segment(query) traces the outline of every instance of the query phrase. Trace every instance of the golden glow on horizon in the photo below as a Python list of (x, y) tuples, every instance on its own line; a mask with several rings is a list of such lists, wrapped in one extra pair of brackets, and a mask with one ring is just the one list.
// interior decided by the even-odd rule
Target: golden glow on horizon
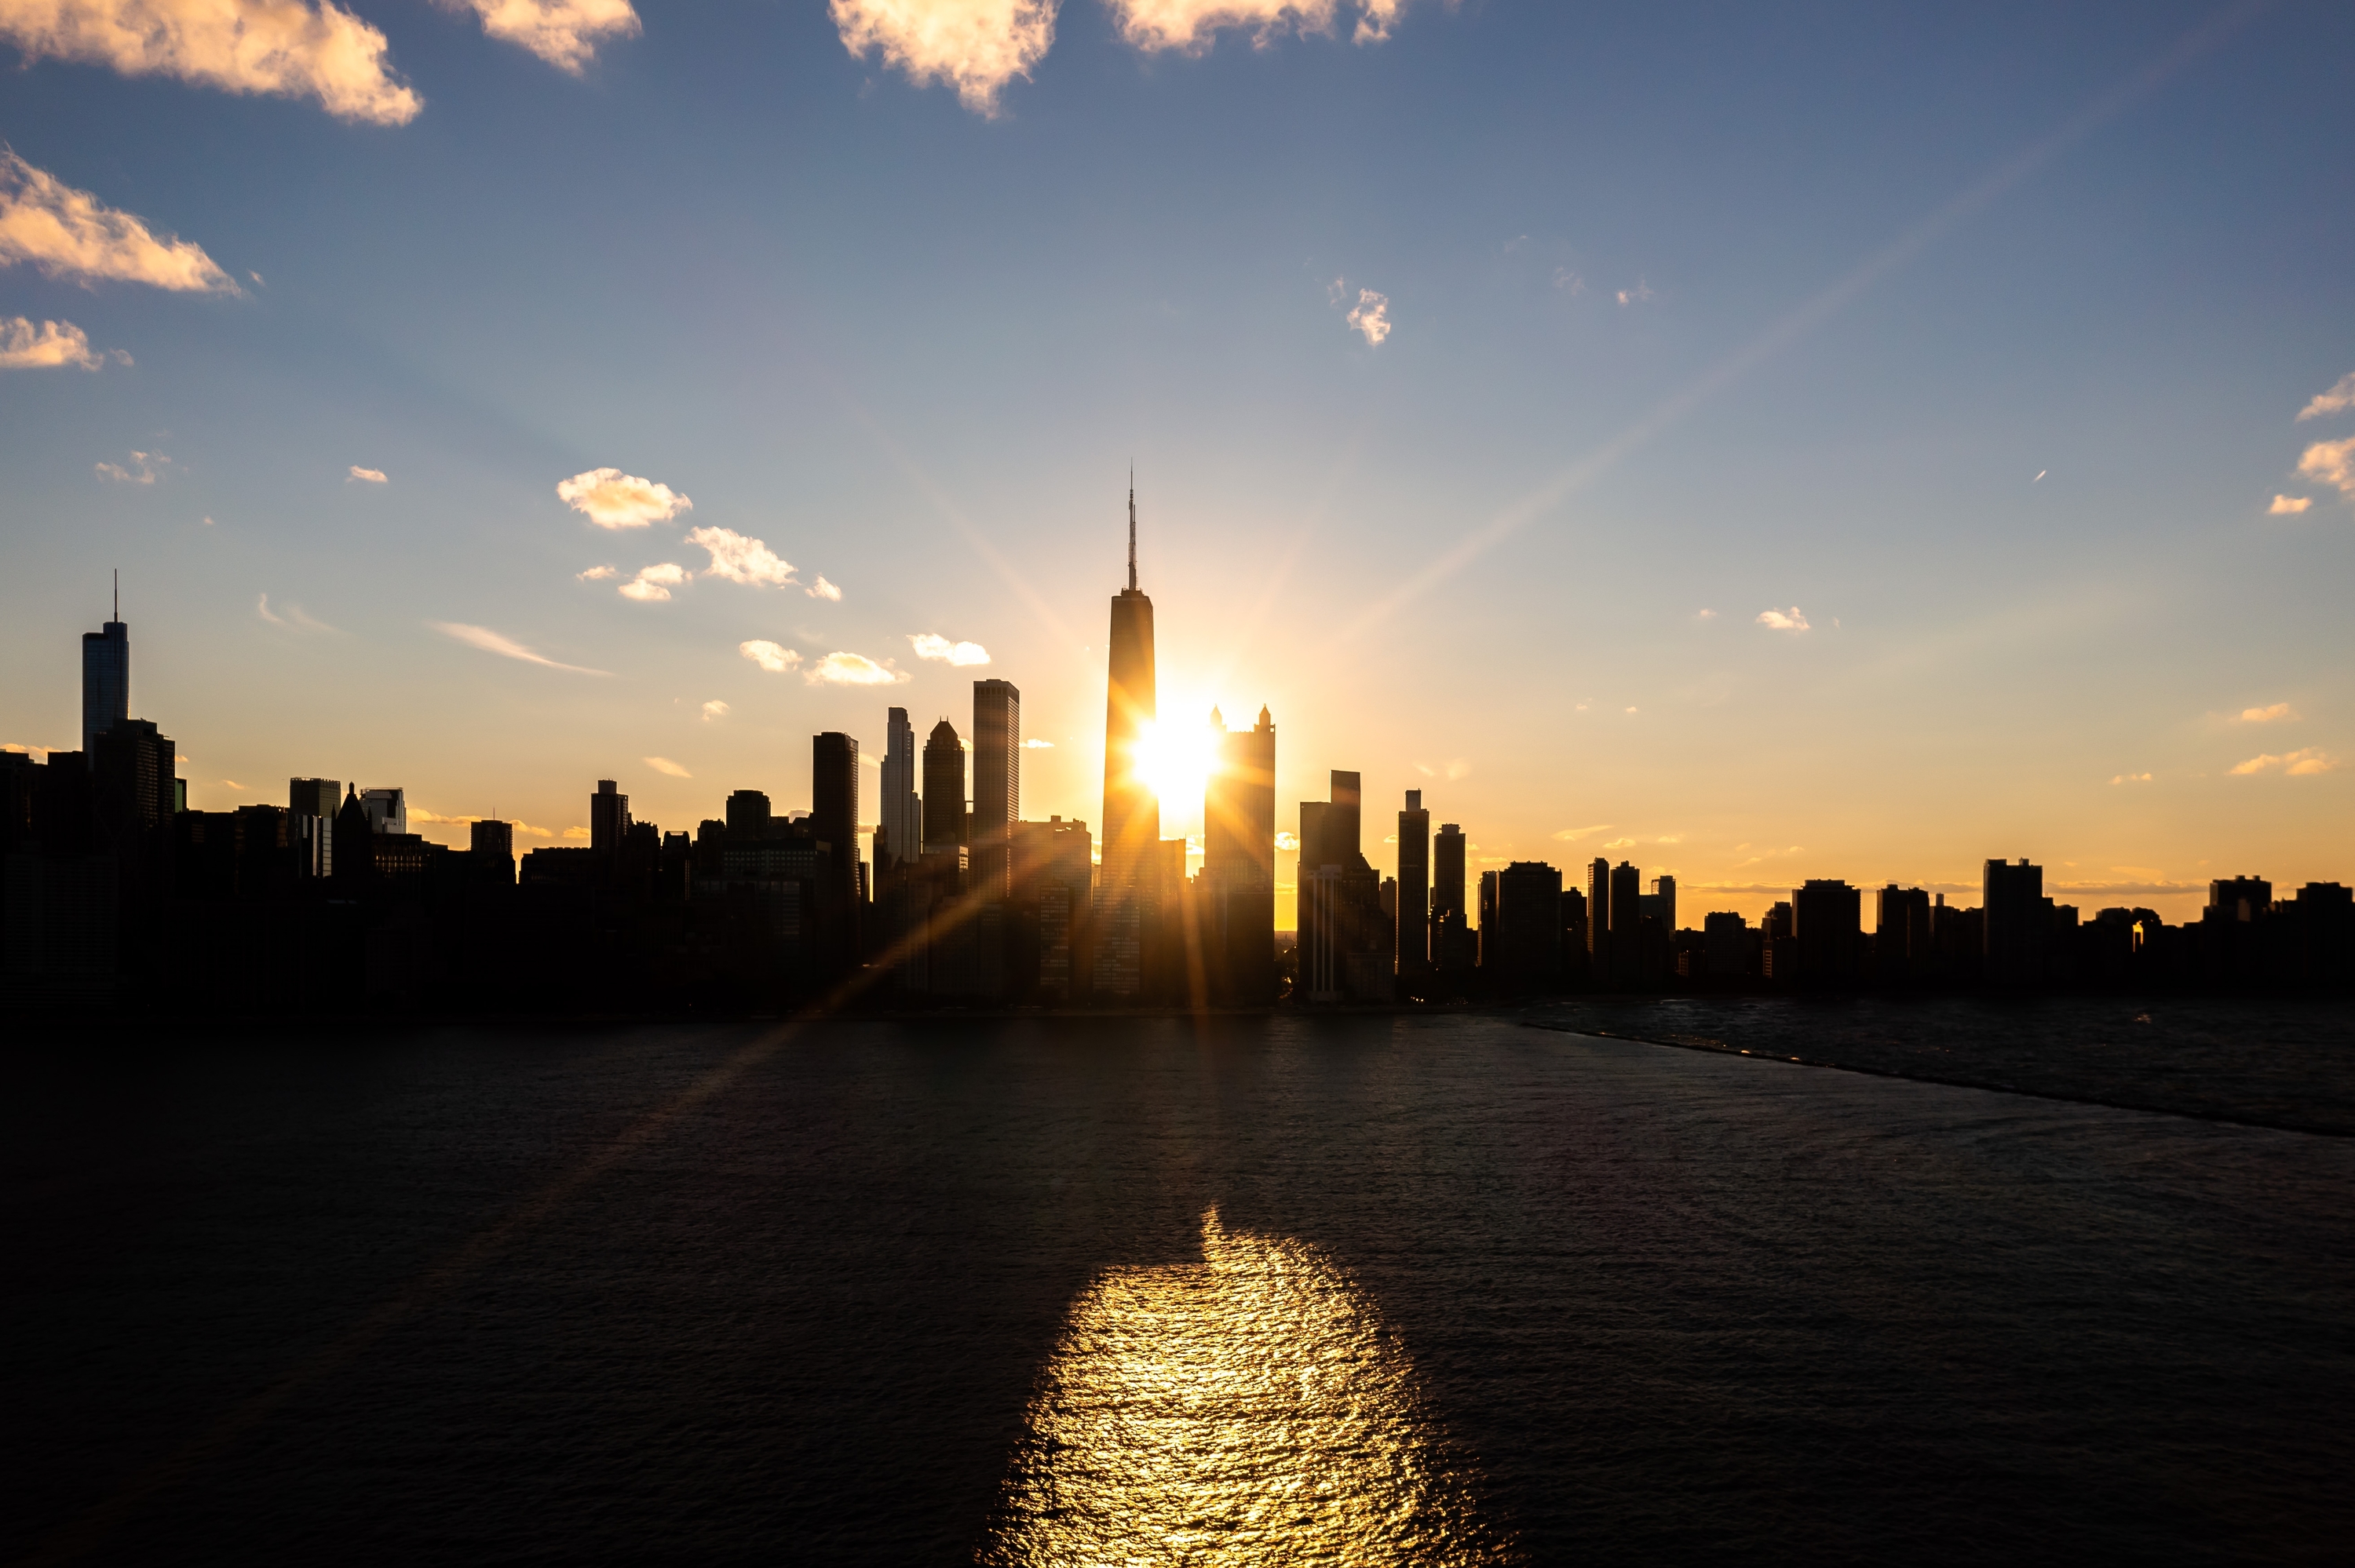
[(1144, 725), (1135, 750), (1135, 766), (1161, 803), (1163, 833), (1167, 836), (1189, 825), (1199, 827), (1206, 783), (1216, 764), (1219, 735), (1205, 726), (1159, 721)]
[(981, 1558), (990, 1564), (1185, 1563), (1206, 1565), (1326, 1563), (1465, 1564), (1512, 1561), (1511, 1547), (1481, 1520), (1464, 1476), (1449, 1468), (1404, 1351), (1352, 1278), (1323, 1253), (1295, 1240), (1226, 1232), (1213, 1208), (1202, 1219), (1202, 1262), (1109, 1270), (1078, 1298), (1031, 1405), (1008, 1478), (1002, 1515)]

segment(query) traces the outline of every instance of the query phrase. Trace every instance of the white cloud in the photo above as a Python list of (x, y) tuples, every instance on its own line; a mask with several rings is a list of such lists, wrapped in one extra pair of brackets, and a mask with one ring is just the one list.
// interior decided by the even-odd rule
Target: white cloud
[(772, 552), (763, 542), (719, 527), (700, 527), (687, 534), (687, 542), (704, 547), (711, 556), (707, 574), (750, 586), (789, 586), (794, 584), (794, 567)]
[(628, 0), (462, 0), (464, 5), (478, 15), (487, 36), (523, 47), (553, 66), (577, 77), (593, 58), (597, 46), (605, 39), (637, 36), (642, 30), (640, 21)]
[(170, 459), (161, 455), (134, 450), (130, 455), (133, 462), (128, 466), (103, 461), (93, 464), (94, 471), (101, 480), (115, 482), (151, 486), (156, 482), (160, 466), (168, 466)]
[(1796, 604), (1787, 613), (1771, 609), (1761, 612), (1756, 618), (1756, 623), (1774, 630), (1798, 632), (1805, 632), (1811, 629), (1810, 624)]
[(288, 627), (305, 632), (334, 632), (336, 629), (311, 616), (297, 606), (290, 603), (282, 607), (283, 614), (272, 609), (266, 591), (259, 596), (257, 613), (260, 619), (271, 624)]
[(740, 654), (754, 662), (770, 673), (783, 673), (800, 663), (803, 657), (798, 651), (786, 648), (770, 640), (749, 640), (740, 643)]
[(1560, 267), (1555, 270), (1551, 277), (1552, 287), (1574, 297), (1584, 292), (1586, 285), (1582, 276), (1566, 267)]
[(2232, 776), (2251, 776), (2280, 766), (2289, 776), (2314, 776), (2336, 769), (2340, 764), (2318, 747), (2308, 747), (2281, 755), (2262, 754), (2234, 766), (2229, 770)]
[(618, 575), (618, 568), (612, 565), (602, 565), (583, 570), (576, 575), (576, 580), (586, 581), (598, 581), (611, 578)]
[(1370, 347), (1380, 345), (1392, 331), (1392, 324), (1388, 317), (1389, 302), (1386, 296), (1370, 289), (1360, 289), (1357, 304), (1347, 313), (1346, 322), (1348, 328), (1361, 334)]
[(2114, 786), (2135, 783), (2145, 783), (2152, 781), (2153, 776), (2150, 772), (2115, 775), (2109, 782)]
[(900, 70), (918, 87), (939, 82), (954, 87), (966, 109), (994, 117), (1000, 91), (1017, 76), (1027, 79), (1052, 44), (1057, 0), (830, 0), (829, 13), (848, 52), (859, 59), (879, 53), (885, 67)]
[(651, 756), (641, 758), (645, 765), (657, 772), (667, 776), (688, 779), (693, 777), (687, 769), (675, 761), (666, 758)]
[(671, 598), (669, 588), (686, 583), (691, 575), (676, 563), (663, 563), (644, 567), (629, 581), (619, 586), (618, 591), (623, 597), (640, 601), (665, 601)]
[(1567, 842), (1574, 842), (1582, 838), (1594, 833), (1610, 830), (1614, 824), (1597, 824), (1582, 827), (1560, 830), (1550, 835), (1555, 840)]
[(1718, 612), (1712, 609), (1704, 608), (1698, 612), (1698, 619), (1705, 621), (1713, 620), (1717, 618)]
[(805, 591), (809, 597), (839, 602), (843, 596), (840, 588), (821, 575)]
[(990, 663), (990, 656), (983, 646), (970, 641), (953, 641), (934, 633), (911, 634), (909, 639), (915, 652), (922, 659), (946, 662), (954, 666), (977, 666)]
[(826, 683), (844, 685), (877, 685), (904, 683), (911, 678), (910, 673), (893, 669), (888, 661), (879, 663), (856, 652), (834, 652), (817, 661), (805, 676), (811, 684)]
[(2342, 377), (2329, 389), (2315, 397), (2296, 417), (2300, 421), (2347, 411), (2355, 408), (2355, 372)]
[(1623, 289), (1616, 291), (1616, 302), (1622, 307), (1648, 302), (1657, 297), (1646, 281), (1639, 278), (1638, 283), (1632, 289)]
[(2268, 514), (2274, 515), (2296, 514), (2305, 513), (2313, 504), (2310, 497), (2296, 497), (2276, 493), (2268, 509)]
[(1620, 849), (1636, 846), (1638, 841), (1633, 837), (1623, 836), (1604, 842), (1600, 846), (1606, 850)]
[(1030, 738), (1023, 741), (1023, 749), (1046, 749), (1054, 748), (1054, 742), (1037, 738)]
[(162, 75), (231, 92), (314, 98), (338, 118), (384, 124), (405, 124), (421, 111), (422, 99), (391, 76), (385, 59), (387, 42), (382, 32), (325, 0), (0, 0), (0, 38), (18, 48), (28, 62), (47, 57), (106, 66), (126, 76)]
[(1278, 851), (1295, 852), (1300, 848), (1300, 842), (1296, 834), (1289, 832), (1279, 831), (1275, 836), (1275, 846)]
[(559, 499), (600, 527), (615, 530), (648, 526), (652, 522), (667, 520), (692, 507), (691, 500), (665, 485), (608, 467), (585, 471), (559, 482), (555, 488)]
[[(69, 322), (43, 321), (37, 324), (27, 317), (0, 317), (0, 370), (71, 366), (93, 370), (101, 367), (107, 355), (91, 349), (85, 331)], [(130, 363), (128, 355), (116, 355), (123, 363)]]
[(388, 474), (383, 471), (352, 464), (347, 471), (347, 482), (357, 482), (377, 484), (385, 484), (389, 482)]
[(2312, 480), (2332, 485), (2349, 496), (2355, 497), (2355, 436), (2335, 442), (2318, 443), (2308, 448), (2299, 461), (2297, 471)]
[(730, 705), (723, 700), (715, 699), (705, 702), (701, 705), (702, 716), (706, 722), (725, 716), (730, 711)]
[(2243, 709), (2237, 716), (2239, 723), (2265, 723), (2286, 719), (2296, 719), (2299, 717), (2286, 701), (2261, 707), (2254, 706)]
[(549, 658), (490, 629), (462, 623), (428, 622), (431, 628), (458, 641), (490, 653), (557, 670), (602, 676), (611, 673), (561, 662)]
[[(47, 276), (88, 285), (98, 281), (131, 281), (170, 291), (238, 292), (234, 281), (197, 245), (170, 237), (158, 239), (137, 217), (103, 206), (91, 193), (77, 190), (0, 146), (0, 265), (29, 261)], [(0, 0), (0, 19), (6, 16), (10, 0)]]
[(1196, 55), (1209, 49), (1220, 30), (1233, 29), (1250, 32), (1254, 47), (1264, 47), (1279, 32), (1291, 31), (1303, 36), (1331, 32), (1337, 16), (1356, 14), (1353, 41), (1364, 45), (1386, 40), (1404, 0), (1106, 0), (1121, 38), (1133, 47), (1148, 51), (1171, 50)]

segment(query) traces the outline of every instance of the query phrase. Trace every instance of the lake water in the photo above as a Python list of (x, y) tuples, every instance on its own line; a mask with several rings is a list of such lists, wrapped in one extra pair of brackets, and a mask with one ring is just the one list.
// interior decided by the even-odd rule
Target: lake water
[[(217, 1034), (133, 1043), (19, 1033), (5, 1060), (6, 1449), (0, 1453), (0, 1557), (57, 1561), (1334, 1562), (2205, 1560), (2344, 1558), (2355, 1535), (2355, 1139), (1790, 1065), (1764, 1046), (1843, 1027), (1789, 1009), (1679, 1016), (1680, 1033), (1760, 1041), (1752, 1058), (1531, 1028), (1511, 1017), (962, 1021)], [(2046, 1088), (2084, 1083), (2048, 1063), (2113, 1026), (2104, 1004), (2051, 1002), (1989, 1026), (1960, 1004), (1924, 1004), (1906, 1027), (1954, 1055), (2045, 1040)], [(2209, 1036), (2278, 1033), (2328, 1097), (2350, 1082), (2331, 1012), (2169, 1022), (2145, 1027), (2180, 1067)]]

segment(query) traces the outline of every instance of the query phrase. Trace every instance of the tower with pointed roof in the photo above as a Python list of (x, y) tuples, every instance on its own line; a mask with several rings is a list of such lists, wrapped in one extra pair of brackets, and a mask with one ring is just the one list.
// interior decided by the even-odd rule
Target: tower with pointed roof
[(1111, 997), (1135, 996), (1143, 983), (1143, 943), (1150, 915), (1161, 891), (1155, 885), (1160, 824), (1158, 798), (1141, 764), (1140, 748), (1157, 715), (1153, 601), (1137, 587), (1135, 498), (1133, 473), (1128, 500), (1127, 588), (1112, 598), (1108, 643), (1103, 807), (1097, 900), (1095, 990)]

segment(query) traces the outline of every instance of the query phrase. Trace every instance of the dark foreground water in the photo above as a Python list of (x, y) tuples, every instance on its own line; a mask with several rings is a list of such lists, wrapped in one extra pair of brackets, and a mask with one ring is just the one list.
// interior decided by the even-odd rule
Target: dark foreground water
[[(191, 1038), (137, 1047), (17, 1037), (5, 1054), (0, 1561), (1084, 1562), (2339, 1560), (2355, 1542), (2355, 1140), (1455, 1019), (948, 1022)], [(2010, 1024), (2063, 1046), (2096, 1025), (2080, 1003)]]

